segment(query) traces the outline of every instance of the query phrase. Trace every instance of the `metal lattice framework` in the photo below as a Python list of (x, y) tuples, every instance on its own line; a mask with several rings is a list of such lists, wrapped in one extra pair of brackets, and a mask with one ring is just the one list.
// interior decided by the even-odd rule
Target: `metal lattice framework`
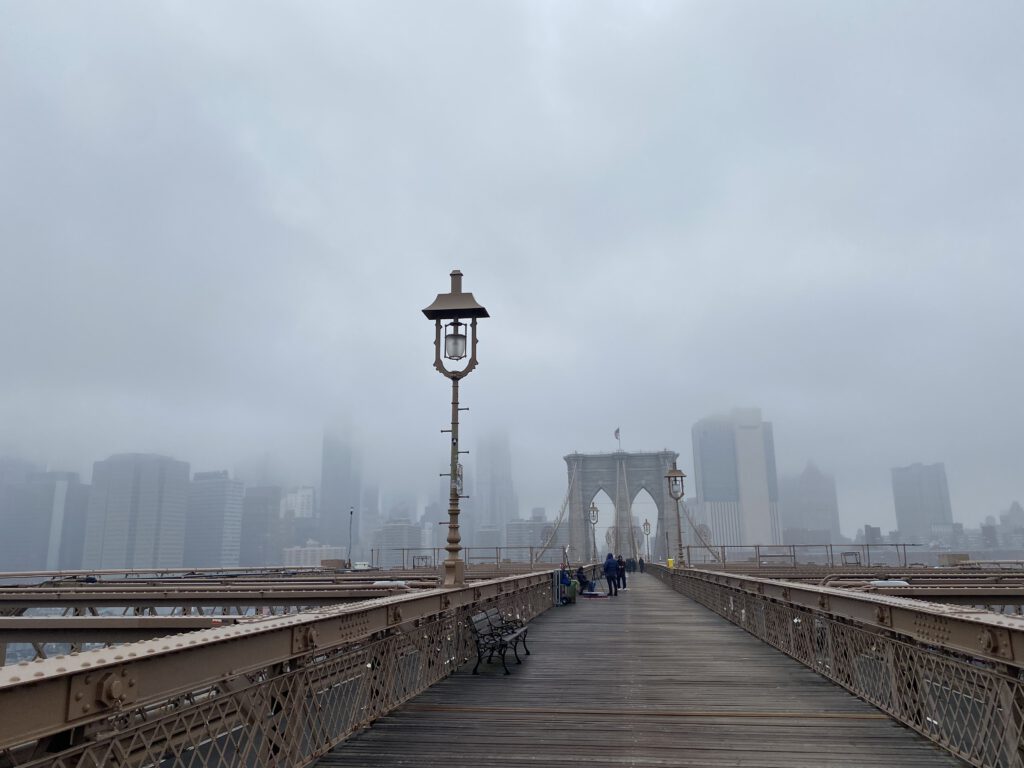
[(553, 605), (553, 579), (549, 571), (474, 583), (462, 589), (437, 589), (239, 624), (0, 668), (0, 766), (71, 768), (174, 766), (306, 765), (349, 735), (456, 670), (474, 653), (466, 624), (468, 616), (483, 606), (497, 606), (505, 615), (529, 620)]
[(1024, 766), (1024, 686), (1020, 664), (1024, 658), (1024, 619), (956, 606), (932, 604), (898, 597), (855, 593), (841, 589), (695, 569), (675, 571), (652, 565), (651, 571), (678, 591), (840, 685), (974, 766), (1017, 768)]

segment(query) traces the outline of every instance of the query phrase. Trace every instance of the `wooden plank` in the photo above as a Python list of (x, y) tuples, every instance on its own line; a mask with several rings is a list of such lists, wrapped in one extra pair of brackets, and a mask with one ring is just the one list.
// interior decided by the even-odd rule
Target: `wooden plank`
[(774, 768), (875, 768), (966, 765), (850, 694), (647, 575), (632, 575), (629, 589), (610, 599), (579, 600), (577, 604), (549, 611), (529, 625), (531, 655), (504, 677), (500, 664), (481, 667), (481, 675), (470, 676), (471, 664), (336, 748), (317, 763), (322, 768), (346, 766), (449, 766), (455, 763), (485, 766), (678, 766)]

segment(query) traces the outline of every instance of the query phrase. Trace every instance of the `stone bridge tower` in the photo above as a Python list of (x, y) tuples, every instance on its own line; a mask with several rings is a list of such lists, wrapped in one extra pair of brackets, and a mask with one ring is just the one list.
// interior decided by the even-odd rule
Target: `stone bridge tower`
[[(674, 553), (677, 527), (674, 503), (669, 495), (665, 475), (679, 455), (675, 452), (666, 450), (659, 452), (617, 452), (593, 454), (574, 453), (565, 456), (569, 480), (569, 531), (570, 557), (575, 561), (587, 559), (602, 560), (607, 552), (604, 542), (599, 540), (595, 551), (589, 515), (590, 504), (602, 489), (615, 503), (613, 537), (615, 553), (628, 557), (646, 556), (644, 537), (631, 526), (630, 512), (634, 499), (641, 490), (646, 490), (653, 499), (657, 509), (657, 519), (652, 535), (651, 548), (656, 557), (664, 559), (666, 533), (671, 543), (669, 551)], [(612, 510), (601, 510), (602, 520), (607, 521)]]

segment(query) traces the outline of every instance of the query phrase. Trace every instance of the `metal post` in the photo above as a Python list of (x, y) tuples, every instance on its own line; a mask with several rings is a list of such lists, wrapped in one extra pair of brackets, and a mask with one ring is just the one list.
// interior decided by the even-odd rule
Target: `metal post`
[(348, 554), (347, 552), (348, 567), (351, 568), (352, 564), (352, 531), (354, 511), (354, 507), (350, 506), (350, 518), (348, 534)]
[(681, 567), (686, 564), (683, 558), (683, 546), (682, 525), (680, 511), (680, 499), (675, 499), (677, 519), (677, 558), (676, 567)]
[(444, 563), (444, 572), (443, 585), (448, 586), (463, 585), (465, 578), (464, 562), (460, 559), (461, 545), (461, 537), (459, 529), (459, 490), (457, 486), (458, 468), (458, 441), (459, 413), (458, 398), (459, 378), (452, 378), (452, 399), (451, 432), (449, 520), (446, 551), (448, 555)]
[(865, 544), (866, 563), (867, 567), (871, 565), (870, 552), (870, 544)]

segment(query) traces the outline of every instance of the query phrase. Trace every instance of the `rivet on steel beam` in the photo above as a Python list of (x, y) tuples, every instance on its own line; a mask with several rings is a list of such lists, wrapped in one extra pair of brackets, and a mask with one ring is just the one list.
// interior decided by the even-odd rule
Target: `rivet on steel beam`
[(980, 648), (985, 652), (990, 652), (996, 647), (995, 639), (992, 633), (989, 629), (982, 629), (978, 636), (978, 643)]

